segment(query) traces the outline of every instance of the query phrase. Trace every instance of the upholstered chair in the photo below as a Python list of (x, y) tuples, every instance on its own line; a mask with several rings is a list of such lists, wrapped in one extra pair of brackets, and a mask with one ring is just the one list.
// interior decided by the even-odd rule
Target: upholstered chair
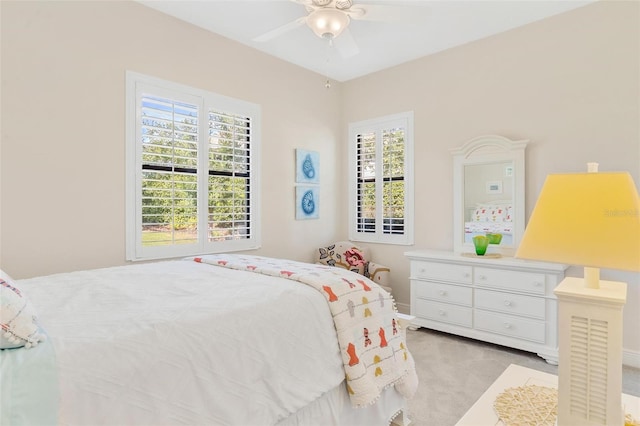
[(390, 269), (383, 265), (376, 263), (371, 260), (369, 249), (357, 245), (348, 241), (340, 241), (325, 247), (319, 247), (316, 252), (315, 261), (326, 265), (345, 268), (365, 276), (384, 288), (390, 294), (392, 290), (390, 280)]

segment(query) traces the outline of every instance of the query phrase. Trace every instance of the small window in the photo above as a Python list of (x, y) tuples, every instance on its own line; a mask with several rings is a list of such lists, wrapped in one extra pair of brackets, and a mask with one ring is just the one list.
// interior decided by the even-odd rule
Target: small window
[(413, 244), (413, 113), (410, 112), (349, 124), (349, 173), (350, 177), (349, 230), (351, 240), (396, 244)]
[(244, 250), (259, 247), (259, 196), (257, 183), (260, 111), (258, 106), (200, 90), (133, 73), (127, 73), (127, 260), (137, 260), (172, 257), (223, 251)]

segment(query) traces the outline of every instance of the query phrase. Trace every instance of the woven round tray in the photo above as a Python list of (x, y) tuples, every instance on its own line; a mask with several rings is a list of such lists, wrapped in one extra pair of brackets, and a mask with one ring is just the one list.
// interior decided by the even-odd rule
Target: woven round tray
[(628, 414), (626, 414), (625, 417), (625, 421), (624, 426), (640, 426), (640, 421), (636, 420), (632, 415)]
[(533, 385), (529, 385), (520, 387), (507, 389), (497, 397), (494, 403), (494, 409), (501, 420), (508, 426), (551, 426), (555, 425), (557, 414), (557, 404), (558, 400), (557, 389)]
[(462, 256), (476, 258), (500, 258), (503, 256), (499, 253), (487, 253), (484, 255), (477, 255), (476, 253), (464, 252), (466, 253), (462, 253)]

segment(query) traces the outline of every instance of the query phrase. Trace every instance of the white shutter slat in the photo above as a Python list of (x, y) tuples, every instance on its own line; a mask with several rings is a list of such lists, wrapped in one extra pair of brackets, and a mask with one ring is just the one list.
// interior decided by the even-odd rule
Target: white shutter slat
[(210, 241), (233, 240), (250, 238), (253, 225), (253, 219), (250, 212), (250, 191), (251, 185), (250, 164), (250, 119), (232, 114), (215, 111), (209, 111), (209, 165), (211, 178), (209, 180), (209, 199), (210, 211), (213, 204), (217, 210), (209, 214), (208, 223), (209, 232), (208, 237)]
[(357, 183), (356, 197), (357, 199), (357, 228), (359, 232), (371, 233), (375, 233), (376, 229), (376, 186), (375, 182), (376, 172), (376, 132), (370, 132), (358, 135), (356, 151)]
[[(198, 106), (182, 102), (150, 96), (142, 96), (142, 119), (141, 128), (143, 137), (142, 152), (142, 246), (172, 245), (177, 241), (197, 243), (197, 177), (196, 173), (198, 150)], [(181, 172), (185, 167), (193, 169), (192, 173)], [(153, 170), (157, 166), (169, 167), (168, 171), (163, 169)]]

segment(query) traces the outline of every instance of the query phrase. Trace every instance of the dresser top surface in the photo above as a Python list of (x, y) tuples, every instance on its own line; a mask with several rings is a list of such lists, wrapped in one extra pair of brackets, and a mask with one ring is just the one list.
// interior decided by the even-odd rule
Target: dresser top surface
[(500, 267), (526, 268), (549, 271), (558, 273), (563, 272), (568, 268), (568, 265), (554, 263), (525, 260), (507, 256), (497, 257), (469, 256), (462, 253), (458, 253), (450, 251), (432, 250), (415, 250), (405, 252), (404, 255), (410, 259), (414, 260), (435, 261), (457, 264), (477, 266)]

